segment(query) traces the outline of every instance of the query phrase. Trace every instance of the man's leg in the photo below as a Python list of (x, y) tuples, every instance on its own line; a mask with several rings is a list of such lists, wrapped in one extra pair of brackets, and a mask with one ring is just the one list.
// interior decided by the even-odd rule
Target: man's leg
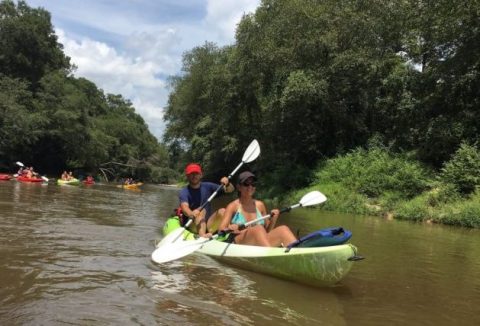
[(209, 218), (207, 222), (207, 231), (213, 234), (216, 233), (221, 222), (222, 221), (225, 210), (226, 209), (222, 208), (213, 213)]

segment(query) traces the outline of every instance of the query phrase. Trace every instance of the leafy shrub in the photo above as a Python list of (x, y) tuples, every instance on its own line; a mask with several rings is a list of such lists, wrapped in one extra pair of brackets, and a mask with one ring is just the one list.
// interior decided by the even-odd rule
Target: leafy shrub
[(285, 204), (289, 204), (297, 202), (302, 196), (311, 191), (318, 190), (327, 196), (327, 201), (321, 205), (321, 208), (326, 210), (357, 214), (363, 215), (372, 213), (365, 204), (367, 201), (367, 197), (351, 191), (338, 183), (327, 183), (329, 184), (314, 185), (308, 188), (292, 192), (284, 200)]
[(334, 158), (325, 162), (316, 175), (316, 183), (320, 184), (332, 182), (339, 182), (354, 191), (359, 192), (370, 197), (377, 197), (383, 193), (388, 192), (397, 192), (402, 193), (405, 197), (410, 198), (427, 189), (431, 181), (429, 177), (429, 171), (419, 163), (397, 154), (393, 154), (383, 148), (375, 148), (367, 150), (358, 149), (341, 157)]
[(428, 206), (426, 203), (427, 199), (425, 195), (421, 195), (416, 197), (409, 201), (400, 204), (397, 208), (394, 213), (395, 218), (407, 220), (422, 221), (428, 219), (430, 215), (428, 210)]
[(476, 228), (480, 228), (480, 192), (477, 191), (469, 200), (465, 200), (459, 201), (452, 205), (445, 207), (439, 215), (434, 219), (438, 222), (445, 224), (458, 225), (466, 227)]
[(427, 200), (428, 205), (435, 207), (441, 205), (459, 200), (461, 196), (459, 194), (456, 186), (450, 183), (440, 183), (426, 194)]
[(455, 185), (462, 194), (471, 194), (480, 184), (480, 152), (477, 147), (462, 143), (460, 147), (449, 161), (444, 164), (440, 177), (443, 182)]

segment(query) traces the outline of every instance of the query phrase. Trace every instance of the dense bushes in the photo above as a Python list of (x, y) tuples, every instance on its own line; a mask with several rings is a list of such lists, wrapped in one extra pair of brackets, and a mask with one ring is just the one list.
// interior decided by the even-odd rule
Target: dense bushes
[(326, 161), (324, 165), (316, 175), (316, 183), (321, 184), (333, 182), (337, 182), (352, 190), (370, 197), (377, 197), (386, 192), (398, 192), (409, 198), (427, 189), (432, 180), (427, 176), (431, 173), (418, 162), (410, 160), (403, 156), (391, 153), (386, 149), (377, 147), (369, 150), (361, 149), (357, 149), (352, 152), (340, 157)]
[(472, 193), (480, 184), (480, 153), (479, 148), (463, 143), (453, 156), (451, 160), (445, 163), (442, 169), (441, 178), (444, 182), (454, 184), (461, 193), (466, 194)]
[(323, 205), (324, 209), (350, 213), (379, 215), (420, 222), (431, 222), (471, 227), (480, 227), (480, 193), (478, 189), (479, 183), (479, 153), (477, 148), (473, 146), (462, 144), (450, 161), (446, 162), (443, 168), (438, 172), (427, 168), (404, 155), (392, 154), (388, 149), (380, 147), (374, 147), (368, 150), (359, 148), (345, 155), (325, 161), (317, 170), (314, 181), (309, 188), (290, 193), (287, 199), (289, 202), (299, 197), (307, 191), (319, 190), (327, 195), (328, 201)]

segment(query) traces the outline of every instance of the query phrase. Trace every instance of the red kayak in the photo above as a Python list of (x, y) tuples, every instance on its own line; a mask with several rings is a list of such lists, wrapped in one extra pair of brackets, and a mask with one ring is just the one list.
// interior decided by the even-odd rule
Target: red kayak
[(7, 174), (0, 174), (0, 181), (7, 181), (11, 179), (11, 176)]
[(34, 178), (36, 177), (29, 178), (24, 176), (20, 176), (16, 178), (18, 179), (16, 180), (23, 182), (42, 182), (45, 181), (41, 178)]
[(91, 185), (95, 184), (95, 181), (91, 180), (85, 180), (82, 182), (86, 185)]

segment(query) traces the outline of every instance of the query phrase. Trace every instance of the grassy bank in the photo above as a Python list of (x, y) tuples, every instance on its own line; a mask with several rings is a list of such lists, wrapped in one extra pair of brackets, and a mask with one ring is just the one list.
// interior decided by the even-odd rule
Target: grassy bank
[(328, 197), (328, 201), (323, 205), (324, 209), (355, 214), (383, 216), (389, 218), (454, 225), (480, 229), (480, 151), (476, 147), (463, 144), (452, 158), (438, 171), (424, 166), (407, 155), (394, 154), (384, 148), (360, 149), (345, 155), (323, 162), (316, 170), (314, 179), (309, 187), (289, 193), (282, 201), (293, 202), (310, 190), (320, 190)]

